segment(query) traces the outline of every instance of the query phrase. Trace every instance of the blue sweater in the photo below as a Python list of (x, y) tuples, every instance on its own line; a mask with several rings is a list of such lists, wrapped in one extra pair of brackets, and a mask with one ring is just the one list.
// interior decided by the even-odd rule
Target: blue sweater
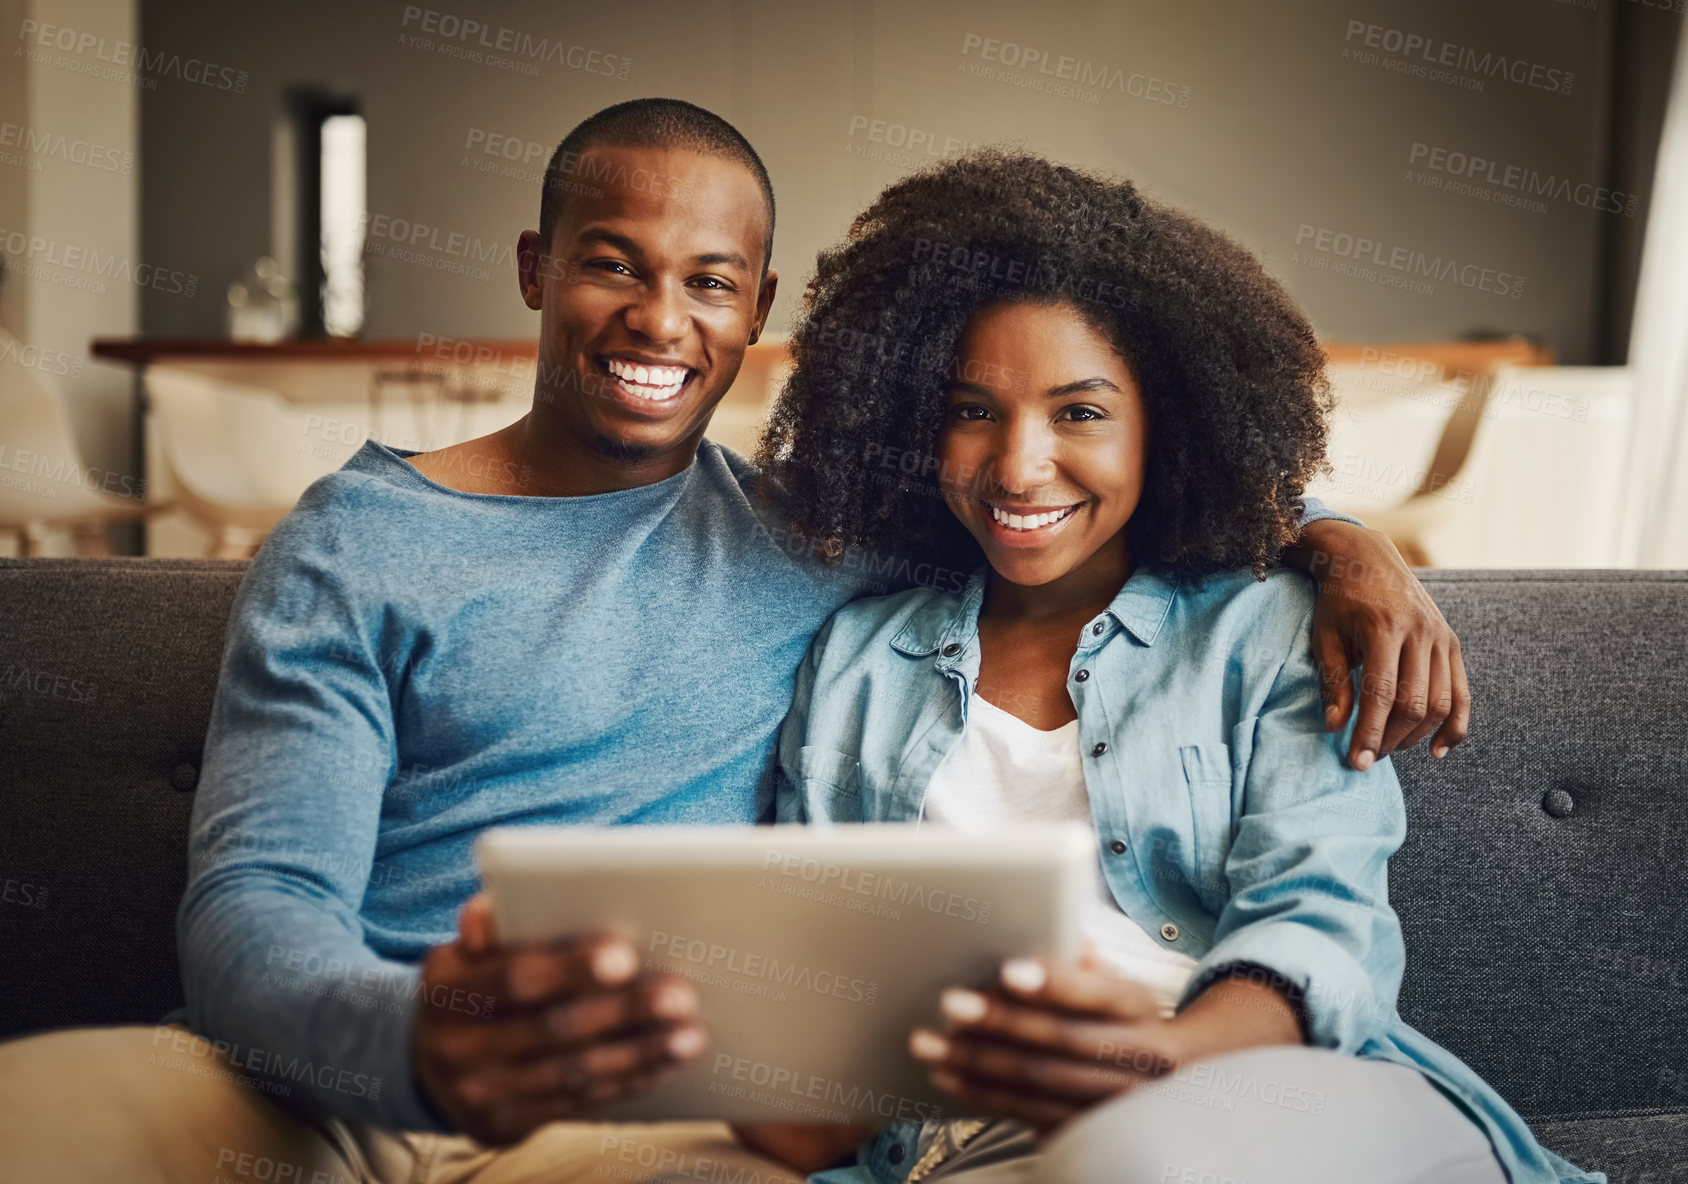
[[(489, 826), (543, 824), (749, 823), (773, 817), (774, 746), (808, 642), (833, 610), (857, 594), (921, 585), (958, 593), (968, 574), (883, 555), (845, 569), (823, 569), (805, 539), (787, 536), (779, 506), (759, 507), (746, 461), (706, 440), (686, 470), (654, 485), (592, 496), (555, 498), (466, 494), (431, 482), (393, 450), (369, 442), (339, 471), (315, 483), (262, 546), (234, 605), (191, 825), (189, 883), (177, 920), (189, 1025), (220, 1042), (236, 1072), (289, 1101), (391, 1128), (446, 1129), (414, 1084), (410, 1053), (424, 953), (455, 936), (457, 912), (478, 886), (470, 849)], [(466, 996), (434, 1003), (471, 1013), (491, 1002)], [(1310, 498), (1306, 519), (1327, 515)]]
[[(755, 505), (748, 463), (706, 441), (687, 470), (653, 485), (594, 496), (555, 498), (463, 494), (431, 482), (393, 451), (369, 442), (339, 471), (315, 483), (261, 548), (234, 606), (192, 822), (189, 886), (178, 916), (179, 939), (191, 1026), (227, 1043), (236, 1069), (330, 1112), (398, 1128), (440, 1129), (413, 1085), (409, 1055), (422, 955), (455, 935), (457, 911), (477, 887), (471, 845), (484, 828), (509, 824), (752, 823), (772, 812), (771, 752), (807, 644), (831, 611), (869, 584), (860, 570), (827, 572)], [(444, 1001), (471, 1011), (481, 1000)]]

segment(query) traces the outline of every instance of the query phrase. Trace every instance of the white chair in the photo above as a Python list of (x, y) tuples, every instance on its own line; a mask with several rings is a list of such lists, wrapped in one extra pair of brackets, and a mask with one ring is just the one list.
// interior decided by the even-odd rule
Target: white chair
[(1465, 465), (1470, 480), (1460, 492), (1466, 504), (1436, 535), (1432, 546), (1440, 565), (1460, 567), (1542, 568), (1624, 567), (1620, 533), (1614, 526), (1621, 518), (1628, 432), (1635, 387), (1634, 372), (1625, 367), (1545, 366), (1501, 366), (1495, 370), (1480, 432)]
[[(38, 556), (52, 531), (67, 530), (73, 535), (78, 555), (109, 555), (106, 528), (109, 523), (137, 520), (149, 511), (141, 501), (107, 492), (112, 485), (107, 473), (84, 466), (62, 395), (51, 376), (23, 365), (18, 359), (26, 353), (14, 337), (0, 330), (0, 406), (0, 528), (17, 536), (19, 555)], [(117, 477), (117, 488), (139, 486), (137, 479)]]
[(293, 506), (304, 489), (322, 473), (322, 465), (299, 446), (302, 439), (297, 421), (276, 393), (155, 364), (145, 377), (154, 426), (177, 505), (212, 533), (211, 556), (236, 559), (253, 555), (265, 535)]
[(1634, 385), (1632, 372), (1622, 367), (1569, 367), (1502, 363), (1464, 376), (1464, 382), (1387, 377), (1353, 366), (1328, 368), (1339, 407), (1332, 424), (1330, 456), (1335, 476), (1309, 483), (1309, 490), (1387, 534), (1411, 564), (1456, 567), (1558, 568), (1622, 566), (1618, 535), (1612, 525), (1620, 516), (1625, 439)]
[(1462, 381), (1446, 381), (1439, 372), (1398, 374), (1357, 363), (1331, 363), (1326, 369), (1336, 401), (1328, 453), (1334, 473), (1309, 483), (1308, 490), (1335, 508), (1354, 514), (1390, 537), (1410, 565), (1429, 566), (1440, 558), (1433, 555), (1433, 538), (1463, 513), (1467, 516), (1475, 479), (1474, 446), (1494, 384), (1491, 372), (1464, 375)]

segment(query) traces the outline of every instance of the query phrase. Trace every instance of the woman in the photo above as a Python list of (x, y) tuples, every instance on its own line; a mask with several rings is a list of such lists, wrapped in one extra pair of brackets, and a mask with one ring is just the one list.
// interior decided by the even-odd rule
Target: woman
[(1361, 771), (1343, 765), (1344, 735), (1326, 733), (1307, 639), (1313, 588), (1273, 562), (1295, 533), (1305, 481), (1322, 467), (1328, 396), (1312, 328), (1252, 257), (1218, 233), (1113, 182), (1029, 156), (985, 151), (894, 183), (820, 262), (794, 342), (798, 366), (776, 405), (760, 458), (792, 494), (793, 529), (847, 548), (974, 572), (962, 591), (932, 586), (846, 605), (814, 639), (780, 741), (782, 820), (929, 822), (961, 828), (1073, 817), (1094, 827), (1103, 877), (1085, 925), (1092, 949), (1079, 967), (1012, 961), (987, 992), (959, 984), (941, 999), (944, 1027), (911, 1033), (911, 1048), (962, 1112), (995, 1120), (889, 1128), (825, 1180), (925, 1178), (1480, 1184), (1597, 1181), (1540, 1147), (1502, 1098), (1394, 1013), (1405, 949), (1386, 895), (1386, 863), (1405, 835), (1399, 785), (1387, 759)]

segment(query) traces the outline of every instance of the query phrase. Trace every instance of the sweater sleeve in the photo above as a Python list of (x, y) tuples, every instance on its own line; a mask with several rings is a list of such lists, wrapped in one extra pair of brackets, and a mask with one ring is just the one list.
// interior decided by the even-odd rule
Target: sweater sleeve
[(188, 886), (178, 913), (178, 940), (190, 1025), (223, 1052), (235, 1072), (267, 1092), (330, 1114), (392, 1128), (448, 1130), (414, 1082), (410, 1052), (420, 987), (418, 967), (380, 957), (365, 941), (359, 910), (373, 866), (383, 795), (396, 767), (393, 714), (382, 652), (397, 652), (382, 599), (351, 560), (353, 541), (339, 537), (345, 508), (313, 490), (267, 540), (236, 595), (191, 823)]

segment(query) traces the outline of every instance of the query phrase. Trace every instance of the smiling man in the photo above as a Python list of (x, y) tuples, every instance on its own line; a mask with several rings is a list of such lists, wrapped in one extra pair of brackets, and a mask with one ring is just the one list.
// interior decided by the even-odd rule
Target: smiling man
[[(584, 496), (661, 482), (691, 465), (713, 410), (735, 379), (746, 347), (760, 336), (776, 292), (777, 276), (770, 268), (774, 215), (774, 196), (760, 159), (732, 128), (700, 109), (667, 101), (643, 101), (611, 108), (580, 125), (559, 147), (548, 170), (538, 230), (522, 232), (518, 249), (522, 299), (541, 314), (535, 402), (530, 415), (491, 436), (409, 459), (422, 473), (464, 492), (537, 496)], [(489, 454), (508, 462), (465, 482), (467, 456)], [(711, 449), (743, 475), (739, 458)]]
[[(869, 589), (856, 566), (829, 567), (786, 541), (778, 500), (763, 504), (756, 469), (703, 435), (772, 306), (774, 197), (761, 161), (732, 126), (692, 104), (653, 98), (596, 113), (566, 137), (548, 168), (538, 227), (519, 238), (520, 295), (541, 317), (533, 409), (501, 432), (419, 456), (371, 442), (303, 496), (256, 557), (235, 603), (196, 802), (179, 936), (189, 1027), (67, 1032), (0, 1046), (0, 1098), (9, 1149), (0, 1179), (209, 1179), (244, 1162), (286, 1164), (291, 1179), (457, 1181), (620, 1170), (616, 1155), (686, 1157), (766, 1182), (787, 1177), (713, 1124), (609, 1128), (571, 1122), (699, 1057), (709, 1036), (689, 982), (641, 970), (641, 951), (606, 937), (511, 949), (499, 944), (477, 890), (471, 845), (492, 825), (750, 823), (772, 817), (772, 751), (807, 644), (835, 607)], [(1384, 539), (1352, 523), (1325, 520), (1304, 532), (1302, 561), (1326, 554), (1396, 572), (1403, 591), (1385, 605), (1324, 579), (1321, 632), (1344, 715), (1352, 702), (1344, 657), (1368, 656), (1383, 692), (1364, 702), (1355, 745), (1380, 753), (1443, 726), (1438, 746), (1464, 736), (1463, 704), (1424, 707), (1426, 678), (1406, 656), (1453, 644), (1443, 621)], [(764, 1143), (806, 1167), (800, 1136)], [(76, 1136), (51, 1131), (74, 1114)]]

